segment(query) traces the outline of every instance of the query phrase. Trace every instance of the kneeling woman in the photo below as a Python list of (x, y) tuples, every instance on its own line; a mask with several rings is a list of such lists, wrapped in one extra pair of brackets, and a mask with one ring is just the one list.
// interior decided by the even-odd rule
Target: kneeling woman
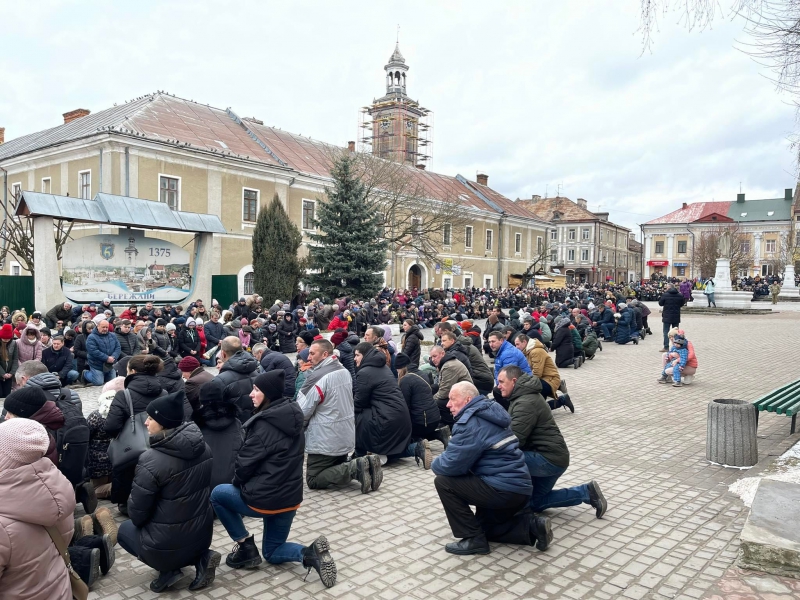
[(184, 392), (180, 391), (153, 400), (147, 407), (146, 426), (150, 434), (150, 448), (140, 456), (136, 469), (128, 507), (130, 519), (119, 526), (118, 542), (128, 552), (144, 563), (159, 571), (159, 577), (150, 584), (150, 589), (155, 592), (163, 591), (183, 578), (181, 567), (195, 565), (196, 576), (188, 589), (193, 591), (206, 587), (213, 582), (221, 556), (210, 549), (213, 532), (213, 513), (209, 502), (212, 467), (212, 455), (197, 425), (192, 422), (184, 423)]
[(284, 373), (281, 369), (259, 375), (255, 380), (251, 396), (255, 408), (253, 415), (244, 425), (244, 440), (236, 458), (233, 483), (219, 485), (212, 491), (211, 502), (217, 515), (236, 545), (225, 561), (231, 568), (254, 568), (262, 562), (252, 534), (244, 526), (242, 516), (261, 518), (263, 522), (262, 552), (264, 559), (273, 564), (288, 562), (300, 562), (308, 569), (315, 568), (326, 588), (335, 585), (337, 572), (325, 536), (320, 536), (308, 547), (287, 541), (295, 514), (302, 501), (303, 490), (304, 430), (304, 417), (299, 405), (290, 398), (283, 396)]

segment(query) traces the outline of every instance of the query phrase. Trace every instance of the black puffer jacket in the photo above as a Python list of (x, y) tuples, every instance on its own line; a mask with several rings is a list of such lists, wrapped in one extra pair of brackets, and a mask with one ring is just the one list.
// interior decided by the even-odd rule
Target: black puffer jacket
[(303, 498), (303, 478), (302, 473), (305, 445), (303, 412), (297, 403), (286, 397), (270, 402), (268, 407), (255, 414), (244, 426), (244, 439), (235, 462), (234, 485), (240, 488), (243, 500), (249, 506), (263, 510), (279, 510), (294, 507), (300, 504)]
[(136, 469), (133, 486), (128, 504), (129, 515), (134, 525), (140, 529), (141, 561), (160, 571), (168, 571), (195, 564), (199, 558), (210, 546), (213, 533), (213, 512), (210, 502), (210, 485), (212, 469), (212, 453), (195, 423), (185, 423), (176, 429), (168, 430), (150, 438), (151, 448), (141, 455)]
[(421, 354), (420, 343), (424, 338), (417, 325), (413, 325), (408, 331), (404, 333), (402, 340), (402, 352), (406, 354), (410, 359), (410, 366), (411, 370), (415, 370), (418, 368)]
[(152, 337), (155, 343), (154, 351), (153, 353), (163, 359), (168, 356), (177, 357), (178, 353), (173, 347), (173, 339), (166, 333), (161, 333), (156, 330), (153, 330)]
[(258, 363), (254, 357), (245, 351), (240, 351), (228, 359), (222, 366), (218, 375), (204, 386), (212, 386), (219, 389), (223, 400), (237, 405), (239, 412), (239, 420), (243, 422), (249, 419), (252, 414), (253, 408), (252, 400), (249, 396), (253, 388), (253, 383), (257, 374)]
[(223, 483), (233, 483), (234, 467), (237, 455), (242, 444), (242, 426), (237, 417), (238, 408), (234, 405), (223, 401), (217, 402), (210, 402), (207, 396), (203, 394), (203, 403), (193, 412), (193, 419), (200, 429), (206, 442), (212, 451), (213, 463), (211, 482), (211, 489)]
[[(178, 333), (177, 340), (180, 355), (184, 357), (189, 356), (193, 356), (198, 357), (201, 349), (201, 341), (198, 332), (194, 329), (186, 327)], [(191, 354), (191, 351), (195, 351), (197, 354)]]
[(295, 340), (299, 329), (289, 313), (278, 324), (277, 329), (280, 351), (283, 353), (292, 353), (297, 351)]
[(170, 356), (163, 359), (163, 369), (158, 373), (157, 378), (161, 386), (168, 393), (173, 393), (179, 391), (185, 390), (185, 384), (182, 375), (175, 362)]
[(662, 322), (669, 324), (676, 325), (680, 323), (680, 309), (687, 302), (678, 289), (673, 287), (665, 292), (657, 302), (662, 308)]
[(408, 373), (399, 381), (399, 386), (408, 407), (412, 425), (412, 438), (426, 438), (438, 427), (440, 420), (440, 413), (429, 384), (420, 376), (414, 373)]
[(386, 363), (385, 354), (372, 347), (365, 355), (358, 370), (354, 403), (356, 426), (356, 449), (359, 454), (370, 452), (377, 454), (390, 455), (399, 454), (407, 448), (411, 434), (411, 421), (407, 405), (396, 381)]
[(361, 340), (352, 332), (345, 341), (340, 343), (337, 348), (339, 351), (339, 361), (350, 373), (355, 388), (356, 372), (354, 358), (354, 348)]
[[(124, 381), (124, 388), (130, 391), (134, 414), (138, 414), (145, 411), (149, 403), (162, 394), (162, 387), (157, 377), (141, 373), (134, 373), (126, 377)], [(104, 427), (105, 432), (115, 438), (131, 417), (124, 391), (118, 391), (113, 399)]]
[(571, 333), (569, 327), (569, 319), (565, 319), (560, 321), (553, 335), (551, 348), (556, 351), (556, 366), (560, 368), (569, 367), (573, 365), (574, 357), (574, 348)]
[(137, 335), (130, 330), (126, 335), (118, 331), (114, 331), (120, 346), (120, 355), (118, 360), (127, 356), (131, 357), (140, 353), (141, 349)]
[(87, 353), (86, 342), (87, 338), (86, 325), (91, 321), (87, 321), (81, 324), (81, 332), (77, 335), (73, 344), (73, 354), (78, 372), (81, 373), (88, 367), (87, 362)]
[(471, 375), (473, 370), (467, 349), (462, 346), (457, 340), (446, 352), (454, 355), (467, 369)]
[(468, 354), (470, 365), (470, 372), (473, 382), (480, 392), (487, 394), (493, 390), (495, 384), (493, 372), (484, 359), (480, 351), (480, 347), (471, 343), (472, 338), (462, 335), (457, 339), (461, 346)]

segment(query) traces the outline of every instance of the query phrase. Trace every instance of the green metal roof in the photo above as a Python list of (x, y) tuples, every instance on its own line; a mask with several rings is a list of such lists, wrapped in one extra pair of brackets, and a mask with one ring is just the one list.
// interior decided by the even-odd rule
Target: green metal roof
[(792, 217), (792, 202), (782, 198), (770, 199), (748, 200), (742, 202), (731, 202), (727, 216), (737, 222), (770, 221), (789, 221)]

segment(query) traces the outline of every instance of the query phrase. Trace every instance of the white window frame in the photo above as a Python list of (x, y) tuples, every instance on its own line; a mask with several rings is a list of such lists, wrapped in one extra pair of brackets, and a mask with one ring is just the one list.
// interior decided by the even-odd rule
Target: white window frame
[[(158, 173), (157, 180), (157, 189), (158, 201), (161, 202), (160, 193), (161, 188), (160, 183), (162, 177), (173, 179), (176, 179), (178, 182), (177, 197), (177, 207), (173, 210), (179, 211), (181, 210), (182, 200), (182, 177), (173, 175), (166, 173)], [(168, 205), (169, 207), (168, 203), (164, 203)]]
[[(51, 177), (45, 177), (41, 179), (41, 193), (52, 194), (52, 182)], [(49, 190), (45, 192), (45, 182), (48, 182), (48, 186)]]
[(483, 276), (483, 280), (484, 286), (485, 288), (490, 289), (494, 287), (494, 279), (493, 275), (489, 275), (485, 274)]
[(464, 288), (468, 288), (472, 287), (474, 282), (473, 279), (473, 273), (471, 272), (465, 272), (463, 275), (464, 279), (463, 280), (463, 286)]
[(567, 261), (570, 262), (575, 262), (575, 250), (576, 249), (572, 248), (567, 250)]
[(588, 241), (590, 238), (590, 229), (588, 228), (582, 228), (582, 240), (584, 240)]
[[(666, 243), (662, 240), (655, 240), (654, 243), (654, 253), (657, 255), (662, 255), (664, 254)], [(661, 244), (661, 252), (658, 251), (658, 244)]]
[(553, 264), (557, 264), (558, 260), (558, 253), (555, 249), (551, 251), (550, 256), (550, 262)]
[(254, 284), (254, 273), (253, 271), (249, 271), (249, 272), (245, 274), (243, 279), (244, 283), (244, 287), (243, 290), (244, 295), (253, 294), (253, 290), (248, 291), (248, 285), (247, 287), (248, 280), (248, 276), (252, 276), (251, 278), (253, 281), (253, 286)]
[(544, 249), (543, 239), (541, 236), (537, 236), (537, 255), (543, 254), (542, 253)]
[[(21, 196), (22, 191), (23, 191), (21, 182), (16, 182), (11, 184), (12, 198), (13, 196), (16, 200), (17, 199)], [(17, 192), (18, 189), (18, 194)]]
[[(91, 169), (78, 171), (78, 192), (77, 197), (81, 199), (91, 199), (92, 197), (91, 193), (92, 183), (92, 175)], [(88, 173), (88, 177), (89, 189), (88, 194), (85, 198), (82, 194), (83, 189), (82, 180), (82, 176)]]
[(577, 237), (577, 231), (575, 228), (571, 228), (569, 229), (568, 230), (568, 241), (575, 241)]
[(493, 233), (494, 233), (493, 229), (487, 228), (485, 235), (485, 252), (493, 252), (493, 244), (494, 238)]
[(517, 256), (521, 255), (522, 251), (522, 234), (520, 233), (515, 233), (515, 255)]
[(474, 241), (474, 226), (465, 226), (465, 250), (472, 252)]
[(558, 239), (558, 231), (557, 229), (553, 229), (551, 232), (551, 241), (557, 241)]
[(444, 290), (447, 290), (453, 288), (452, 277), (453, 276), (445, 276), (447, 277), (443, 277), (443, 282), (442, 286)]
[[(20, 276), (22, 273), (22, 267), (20, 263), (16, 261), (10, 260), (9, 263), (9, 274), (13, 276)], [(17, 271), (16, 275), (14, 272), (15, 268)]]
[(314, 207), (314, 213), (313, 217), (316, 221), (317, 211), (317, 201), (313, 199), (303, 198), (301, 202), (301, 208), (300, 223), (302, 231), (315, 231), (318, 229), (315, 227), (307, 228), (303, 227), (304, 206), (305, 202), (309, 202), (313, 203)]
[[(246, 227), (255, 227), (260, 211), (260, 190), (254, 188), (242, 187), (241, 204), (241, 216), (243, 228)], [(256, 192), (256, 219), (253, 221), (249, 221), (245, 220), (244, 216), (244, 196), (246, 191), (252, 192)], [(179, 186), (180, 188), (180, 181)]]
[[(740, 243), (740, 251), (744, 254), (749, 254), (750, 252), (750, 246), (751, 248), (750, 240), (745, 240)], [(798, 242), (800, 242), (800, 232), (798, 232)]]
[[(773, 254), (776, 252), (777, 244), (777, 239), (766, 239), (764, 245), (766, 254)], [(771, 245), (771, 250), (770, 248)]]
[(587, 249), (581, 249), (581, 262), (588, 262), (589, 260), (589, 250)]
[[(676, 253), (679, 254), (687, 254), (688, 252), (688, 240), (677, 240), (676, 243)], [(685, 246), (683, 251), (680, 250), (682, 244), (686, 245)]]
[(449, 223), (444, 223), (443, 226), (442, 233), (443, 237), (442, 242), (444, 247), (449, 248), (452, 246), (452, 225)]

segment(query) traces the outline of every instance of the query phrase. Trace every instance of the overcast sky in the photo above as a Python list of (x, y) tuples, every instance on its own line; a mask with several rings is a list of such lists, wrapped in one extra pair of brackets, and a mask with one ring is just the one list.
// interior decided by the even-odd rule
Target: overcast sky
[(734, 47), (737, 40), (746, 41), (742, 21), (719, 19), (711, 31), (690, 32), (679, 25), (677, 13), (662, 17), (652, 52), (642, 54), (637, 0), (570, 0), (563, 2), (445, 2), (407, 0), (400, 2), (202, 2), (22, 2), (2, 0), (0, 122), (10, 139), (62, 123), (61, 113), (80, 107), (96, 111), (158, 89), (237, 112), (293, 132), (341, 145), (357, 136), (358, 110), (386, 92), (383, 68), (393, 50), (399, 23), (400, 47), (410, 67), (407, 92), (434, 113), (433, 171), (473, 178), (478, 170), (488, 173), (490, 185), (512, 199), (556, 193), (588, 199), (590, 210), (610, 211), (612, 220), (629, 227), (679, 208), (681, 202), (734, 199), (740, 185), (749, 198), (778, 197), (795, 182), (795, 165), (788, 139), (796, 125), (790, 96), (778, 93), (762, 68)]

